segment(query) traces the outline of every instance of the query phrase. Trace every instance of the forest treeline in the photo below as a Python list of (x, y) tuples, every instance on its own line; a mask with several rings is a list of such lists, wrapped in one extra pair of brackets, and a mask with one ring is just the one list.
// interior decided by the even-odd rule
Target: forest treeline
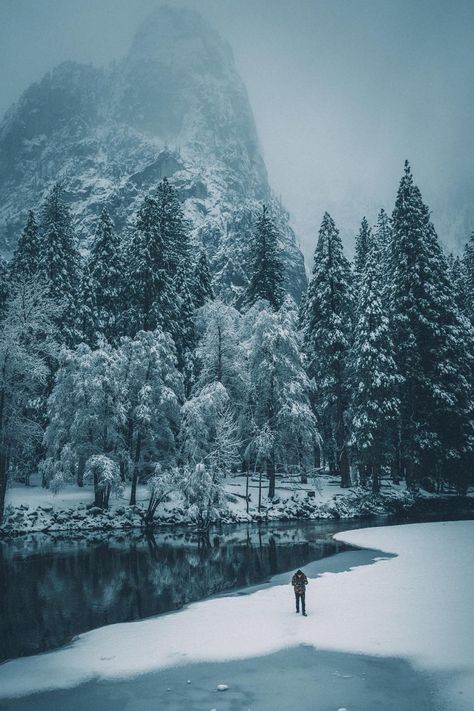
[(474, 363), (474, 232), (461, 257), (445, 256), (407, 162), (390, 218), (382, 209), (373, 228), (364, 217), (358, 234), (353, 265), (347, 260), (335, 221), (326, 212), (320, 226), (308, 288), (299, 306), (284, 292), (284, 265), (274, 219), (263, 205), (248, 252), (248, 284), (236, 292), (234, 304), (223, 303), (214, 291), (205, 248), (194, 243), (176, 192), (166, 178), (141, 204), (132, 227), (119, 237), (107, 208), (102, 209), (87, 255), (81, 255), (61, 184), (54, 185), (37, 215), (31, 211), (10, 263), (0, 264), (0, 522), (9, 478), (24, 481), (39, 468), (45, 486), (58, 489), (64, 481), (94, 482), (96, 506), (107, 507), (112, 492), (131, 481), (131, 504), (135, 504), (138, 481), (148, 482), (150, 488), (149, 517), (168, 494), (179, 489), (202, 523), (209, 520), (223, 502), (223, 479), (231, 471), (263, 472), (268, 479), (268, 497), (274, 497), (277, 471), (304, 481), (323, 469), (339, 476), (342, 488), (357, 483), (378, 492), (383, 475), (410, 487), (441, 491), (446, 484), (464, 494), (473, 478), (474, 424), (473, 413)]

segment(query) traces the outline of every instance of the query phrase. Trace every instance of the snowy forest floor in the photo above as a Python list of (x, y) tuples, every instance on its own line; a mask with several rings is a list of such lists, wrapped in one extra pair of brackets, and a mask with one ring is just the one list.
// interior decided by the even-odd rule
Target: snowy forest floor
[[(220, 512), (218, 522), (223, 523), (239, 523), (265, 521), (308, 519), (341, 519), (368, 518), (385, 515), (400, 516), (430, 512), (431, 507), (438, 514), (437, 502), (441, 502), (447, 518), (474, 515), (474, 496), (458, 497), (451, 493), (438, 495), (420, 491), (415, 494), (407, 490), (404, 484), (396, 485), (388, 480), (383, 480), (380, 495), (358, 486), (341, 490), (338, 478), (323, 473), (305, 485), (283, 476), (277, 478), (276, 497), (270, 501), (266, 495), (267, 481), (263, 481), (261, 511), (258, 510), (259, 486), (258, 477), (251, 477), (249, 484), (250, 501), (248, 513), (245, 500), (246, 476), (229, 476), (225, 483), (226, 506)], [(140, 527), (142, 523), (140, 512), (146, 508), (149, 494), (146, 486), (139, 486), (137, 492), (137, 506), (129, 506), (130, 485), (125, 486), (121, 497), (111, 499), (109, 511), (104, 511), (93, 506), (94, 497), (92, 487), (67, 484), (56, 494), (42, 487), (38, 475), (33, 475), (28, 486), (16, 483), (7, 490), (5, 515), (0, 535), (15, 535), (19, 533), (41, 531), (58, 531), (81, 532), (100, 530), (125, 530)], [(168, 501), (160, 506), (155, 517), (156, 526), (167, 525), (186, 525), (192, 523), (181, 499), (171, 496)]]
[[(175, 710), (258, 711), (342, 711), (471, 711), (474, 701), (474, 637), (471, 593), (474, 564), (472, 542), (474, 522), (459, 521), (349, 530), (334, 537), (365, 549), (369, 559), (323, 572), (311, 564), (305, 567), (309, 580), (307, 595), (308, 618), (295, 615), (289, 575), (277, 585), (197, 602), (178, 612), (127, 624), (111, 625), (79, 636), (70, 645), (46, 654), (14, 660), (0, 666), (0, 708), (11, 711), (87, 708), (96, 711), (114, 707), (121, 711)], [(345, 557), (358, 555), (358, 551), (340, 554)], [(220, 693), (218, 684), (229, 687)]]

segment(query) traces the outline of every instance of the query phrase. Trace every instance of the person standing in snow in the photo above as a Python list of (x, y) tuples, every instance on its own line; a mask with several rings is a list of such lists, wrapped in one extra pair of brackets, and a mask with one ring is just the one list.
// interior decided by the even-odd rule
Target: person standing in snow
[(299, 613), (300, 602), (301, 600), (302, 615), (306, 617), (305, 600), (305, 587), (308, 583), (308, 580), (305, 574), (299, 568), (293, 576), (292, 580), (292, 584), (294, 589), (296, 605), (296, 612)]

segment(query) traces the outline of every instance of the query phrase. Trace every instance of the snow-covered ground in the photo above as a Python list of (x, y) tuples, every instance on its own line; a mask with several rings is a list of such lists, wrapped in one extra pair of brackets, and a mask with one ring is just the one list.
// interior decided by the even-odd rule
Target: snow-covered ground
[[(282, 476), (277, 479), (276, 497), (271, 501), (266, 497), (267, 483), (263, 482), (262, 509), (258, 511), (258, 477), (251, 477), (249, 484), (250, 503), (247, 513), (245, 500), (246, 486), (246, 476), (229, 476), (225, 483), (225, 506), (220, 513), (220, 521), (224, 523), (250, 522), (264, 520), (329, 519), (348, 519), (399, 511), (412, 506), (416, 497), (407, 491), (404, 484), (397, 486), (390, 482), (384, 482), (380, 495), (376, 496), (357, 487), (341, 490), (338, 477), (321, 474), (305, 484)], [(138, 509), (146, 507), (149, 494), (146, 486), (139, 486), (137, 492), (137, 508), (129, 507), (130, 485), (126, 485), (120, 497), (111, 499), (109, 511), (103, 512), (95, 507), (90, 511), (94, 498), (91, 485), (80, 488), (73, 484), (65, 484), (57, 494), (41, 487), (38, 475), (33, 475), (29, 487), (16, 483), (7, 490), (5, 519), (1, 531), (7, 533), (39, 531), (117, 529), (140, 526), (142, 520)], [(156, 515), (156, 524), (190, 524), (188, 512), (180, 496), (171, 496), (170, 500), (160, 506)]]
[(421, 670), (439, 674), (449, 698), (448, 709), (472, 709), (474, 704), (474, 628), (472, 610), (473, 546), (474, 522), (449, 522), (373, 528), (341, 533), (336, 538), (357, 545), (396, 554), (391, 558), (381, 558), (374, 564), (338, 573), (326, 573), (309, 583), (307, 595), (308, 618), (295, 616), (291, 588), (287, 583), (243, 596), (222, 597), (194, 604), (179, 612), (138, 622), (108, 626), (83, 635), (69, 646), (48, 654), (11, 661), (0, 667), (0, 696), (13, 697), (53, 688), (66, 688), (91, 679), (117, 679), (196, 662), (245, 659), (303, 645), (310, 645), (318, 649), (406, 658)]

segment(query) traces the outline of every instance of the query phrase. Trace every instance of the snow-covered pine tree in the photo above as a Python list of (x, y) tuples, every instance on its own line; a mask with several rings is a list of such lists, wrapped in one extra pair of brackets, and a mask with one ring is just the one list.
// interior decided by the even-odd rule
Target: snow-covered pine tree
[(41, 247), (40, 270), (41, 278), (45, 281), (50, 297), (63, 306), (63, 313), (58, 323), (59, 331), (64, 342), (69, 346), (74, 345), (78, 340), (78, 335), (76, 330), (78, 293), (80, 268), (80, 259), (72, 226), (70, 211), (64, 200), (64, 192), (62, 187), (59, 183), (54, 186), (42, 205), (41, 212)]
[(400, 389), (401, 412), (400, 425), (400, 440), (402, 464), (409, 487), (416, 487), (423, 477), (435, 472), (439, 482), (446, 476), (455, 481), (459, 487), (465, 486), (469, 460), (472, 456), (472, 391), (473, 385), (472, 354), (472, 337), (456, 307), (452, 286), (449, 281), (446, 262), (430, 219), (428, 208), (424, 204), (419, 190), (414, 183), (410, 167), (406, 161), (404, 175), (401, 180), (392, 217), (392, 268), (391, 299), (394, 351), (399, 373), (404, 379)]
[(157, 200), (150, 196), (146, 196), (138, 212), (136, 223), (127, 248), (128, 272), (127, 276), (128, 312), (128, 329), (132, 336), (140, 330), (151, 331), (159, 326), (169, 331), (171, 322), (177, 322), (177, 297), (173, 282), (173, 276), (169, 270), (170, 259), (166, 251), (168, 246), (166, 242), (167, 231), (162, 228), (162, 217)]
[(101, 334), (110, 342), (116, 344), (119, 338), (119, 324), (124, 306), (123, 290), (124, 267), (120, 240), (114, 229), (108, 210), (104, 208), (101, 213), (89, 256), (89, 267), (93, 296), (97, 312), (97, 327)]
[(96, 346), (99, 334), (99, 323), (96, 299), (97, 294), (90, 270), (90, 258), (85, 260), (82, 270), (79, 294), (79, 303), (77, 329), (80, 340), (88, 345), (92, 348)]
[(372, 241), (372, 231), (365, 216), (364, 216), (362, 220), (360, 228), (356, 238), (354, 265), (355, 281), (358, 289), (359, 289), (363, 279), (367, 257)]
[(8, 303), (0, 340), (0, 398), (2, 405), (0, 412), (0, 524), (2, 520), (7, 482), (11, 471), (18, 468), (19, 463), (30, 446), (34, 447), (41, 442), (42, 431), (38, 421), (31, 414), (32, 405), (38, 397), (42, 396), (49, 373), (49, 364), (57, 356), (56, 329), (55, 324), (58, 320), (57, 305), (49, 298), (45, 288), (41, 283), (25, 282), (18, 285)]
[(448, 276), (453, 289), (453, 292), (456, 304), (461, 314), (469, 317), (468, 308), (469, 298), (468, 300), (467, 279), (467, 274), (464, 263), (460, 256), (450, 253), (447, 257)]
[(251, 273), (245, 299), (247, 305), (251, 306), (261, 299), (268, 301), (274, 310), (279, 309), (284, 299), (283, 281), (284, 277), (284, 269), (279, 249), (277, 229), (266, 205), (263, 205), (262, 211), (257, 220), (255, 234), (250, 256)]
[(360, 286), (355, 317), (354, 339), (351, 351), (351, 373), (352, 389), (351, 416), (351, 441), (361, 474), (361, 480), (365, 483), (370, 476), (372, 483), (372, 491), (378, 492), (380, 487), (382, 467), (390, 462), (393, 439), (392, 433), (398, 419), (399, 409), (398, 390), (399, 380), (393, 355), (393, 346), (388, 315), (383, 294), (386, 287), (382, 250), (376, 237), (372, 241), (366, 257), (364, 272)]
[(12, 281), (11, 273), (8, 264), (4, 258), (0, 256), (0, 321), (2, 321), (6, 313), (8, 299), (13, 286), (14, 289), (14, 284)]
[(159, 185), (156, 194), (158, 227), (164, 249), (165, 265), (171, 278), (175, 280), (179, 264), (184, 264), (186, 271), (190, 271), (191, 258), (190, 253), (189, 234), (188, 225), (184, 217), (182, 207), (175, 189), (165, 176)]
[[(391, 230), (390, 219), (383, 207), (379, 212), (373, 234), (373, 239), (376, 239), (378, 243), (379, 255), (384, 284), (387, 285), (391, 278)], [(384, 288), (382, 295), (384, 299), (384, 304), (387, 310), (389, 310), (389, 304), (388, 302), (389, 292), (388, 288)]]
[(212, 285), (212, 278), (206, 253), (202, 248), (195, 266), (192, 282), (192, 291), (193, 301), (196, 308), (202, 307), (205, 303), (214, 299), (214, 293)]
[(35, 279), (39, 273), (42, 250), (38, 224), (37, 224), (34, 212), (30, 210), (28, 216), (26, 225), (17, 243), (10, 266), (11, 278), (14, 283), (23, 282)]
[(465, 247), (462, 260), (464, 269), (465, 277), (466, 307), (467, 313), (473, 325), (474, 325), (474, 229)]
[(188, 282), (188, 274), (183, 261), (178, 265), (176, 279), (178, 300), (177, 307), (178, 312), (177, 320), (170, 323), (170, 331), (176, 345), (177, 361), (179, 370), (183, 373), (185, 393), (186, 397), (189, 397), (195, 376), (195, 359), (196, 335), (194, 318), (195, 312), (195, 308)]
[(322, 220), (315, 252), (313, 269), (301, 316), (308, 375), (314, 381), (316, 394), (316, 409), (325, 451), (331, 452), (334, 437), (336, 449), (336, 467), (340, 474), (342, 487), (351, 486), (345, 417), (348, 405), (348, 376), (347, 369), (352, 327), (351, 270), (350, 265), (344, 254), (339, 232), (331, 216), (326, 212)]

